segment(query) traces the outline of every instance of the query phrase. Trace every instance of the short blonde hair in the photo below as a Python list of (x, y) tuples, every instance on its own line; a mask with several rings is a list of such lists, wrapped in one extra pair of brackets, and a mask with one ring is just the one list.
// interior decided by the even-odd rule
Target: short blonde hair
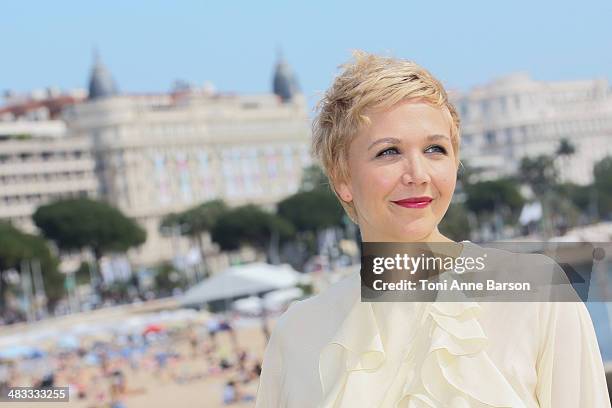
[(451, 141), (454, 153), (458, 161), (460, 138), (460, 120), (455, 108), (450, 102), (443, 85), (426, 70), (414, 62), (397, 58), (377, 56), (363, 51), (356, 51), (352, 54), (355, 59), (341, 66), (343, 70), (336, 78), (317, 106), (317, 114), (313, 123), (313, 136), (312, 147), (314, 156), (319, 160), (329, 180), (333, 190), (350, 218), (357, 223), (357, 216), (353, 203), (348, 203), (341, 199), (335, 187), (340, 182), (349, 180), (347, 160), (349, 146), (353, 138), (364, 126), (371, 122), (364, 113), (368, 110), (388, 108), (403, 100), (412, 99), (421, 99), (435, 106), (446, 107), (451, 117)]

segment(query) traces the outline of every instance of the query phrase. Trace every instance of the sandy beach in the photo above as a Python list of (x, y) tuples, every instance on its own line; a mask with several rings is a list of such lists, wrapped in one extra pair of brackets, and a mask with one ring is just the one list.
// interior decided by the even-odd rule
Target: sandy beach
[[(223, 390), (228, 381), (240, 379), (235, 350), (230, 334), (226, 331), (217, 333), (215, 337), (216, 351), (207, 356), (204, 350), (212, 344), (209, 337), (199, 327), (196, 356), (188, 335), (188, 328), (176, 334), (172, 342), (172, 352), (176, 354), (176, 358), (171, 359), (164, 370), (144, 357), (136, 370), (123, 363), (118, 363), (125, 376), (125, 391), (117, 398), (124, 405), (116, 405), (130, 408), (185, 407), (202, 407), (211, 408), (233, 406), (253, 406), (258, 384), (258, 376), (244, 385), (240, 380), (238, 387), (239, 393), (245, 400), (224, 405), (223, 400)], [(79, 379), (88, 385), (86, 399), (79, 399), (77, 395), (71, 396), (70, 402), (54, 402), (51, 406), (64, 406), (84, 408), (97, 407), (112, 407), (110, 393), (112, 377), (101, 376), (99, 367), (80, 368)], [(235, 328), (237, 347), (247, 353), (247, 366), (261, 362), (265, 345), (265, 338), (260, 326)], [(49, 407), (49, 402), (4, 402), (0, 405), (8, 407)], [(225, 370), (218, 369), (217, 362), (224, 357), (234, 366)], [(55, 386), (67, 386), (67, 381), (62, 374), (56, 376)], [(22, 382), (27, 382), (27, 378), (22, 378)]]

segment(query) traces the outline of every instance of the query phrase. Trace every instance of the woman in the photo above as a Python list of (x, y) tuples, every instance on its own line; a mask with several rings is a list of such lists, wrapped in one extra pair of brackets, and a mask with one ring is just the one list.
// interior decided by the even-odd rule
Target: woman
[[(360, 274), (353, 274), (316, 296), (295, 304), (279, 319), (266, 349), (257, 401), (257, 407), (555, 407), (610, 407), (601, 359), (590, 317), (582, 303), (494, 303), (458, 302), (419, 303), (415, 302), (376, 303), (360, 302)], [(359, 228), (364, 242), (446, 242), (460, 254), (477, 254), (481, 248), (466, 241), (455, 244), (437, 229), (449, 206), (456, 184), (460, 138), (458, 115), (441, 84), (420, 66), (408, 61), (380, 57), (359, 52), (336, 79), (322, 100), (314, 126), (313, 146), (343, 207)]]

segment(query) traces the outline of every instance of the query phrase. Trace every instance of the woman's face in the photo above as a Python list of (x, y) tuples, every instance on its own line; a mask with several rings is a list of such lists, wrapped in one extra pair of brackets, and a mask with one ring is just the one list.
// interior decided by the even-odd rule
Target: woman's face
[(456, 185), (457, 165), (450, 138), (451, 118), (446, 108), (437, 107), (418, 100), (400, 102), (390, 108), (368, 114), (371, 124), (363, 129), (350, 144), (348, 155), (348, 168), (350, 180), (338, 184), (338, 192), (343, 200), (354, 203), (363, 240), (373, 242), (404, 242), (448, 240), (438, 232), (437, 226), (448, 209)]

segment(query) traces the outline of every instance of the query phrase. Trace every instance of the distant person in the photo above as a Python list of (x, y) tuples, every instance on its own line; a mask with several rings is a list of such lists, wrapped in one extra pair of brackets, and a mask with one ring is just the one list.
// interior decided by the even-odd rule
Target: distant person
[(40, 382), (38, 388), (51, 388), (54, 386), (55, 382), (55, 373), (51, 372), (45, 375)]
[(227, 370), (233, 367), (233, 365), (225, 358), (221, 358), (219, 363), (219, 367), (223, 370)]
[(125, 376), (122, 370), (118, 369), (117, 369), (112, 372), (111, 381), (111, 386), (118, 394), (122, 394), (125, 393), (126, 387), (126, 381)]
[(245, 367), (248, 359), (248, 354), (245, 349), (241, 349), (238, 353), (238, 367), (241, 372), (245, 371)]
[(219, 331), (225, 331), (229, 334), (234, 350), (238, 350), (238, 342), (236, 333), (229, 321), (225, 319), (225, 320), (221, 321), (220, 325), (219, 326)]
[(236, 386), (234, 381), (228, 381), (223, 388), (223, 402), (225, 405), (229, 405), (234, 403), (237, 402), (237, 393)]
[(257, 362), (254, 366), (252, 370), (252, 372), (256, 377), (260, 377), (261, 376), (262, 368), (261, 363)]
[(190, 327), (189, 331), (188, 332), (188, 338), (191, 350), (192, 357), (194, 358), (198, 356), (199, 354), (199, 337), (197, 332), (194, 327)]
[(217, 345), (216, 340), (216, 335), (219, 330), (220, 332), (220, 323), (218, 319), (214, 316), (211, 316), (206, 323), (208, 332), (211, 342), (213, 349), (216, 349)]

